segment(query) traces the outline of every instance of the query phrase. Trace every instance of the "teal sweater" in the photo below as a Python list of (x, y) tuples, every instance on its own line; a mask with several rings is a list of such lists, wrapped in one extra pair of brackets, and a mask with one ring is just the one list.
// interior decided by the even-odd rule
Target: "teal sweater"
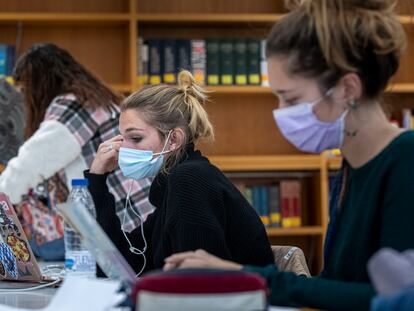
[(265, 278), (271, 291), (269, 299), (272, 305), (278, 305), (299, 306), (333, 310), (369, 310), (371, 298), (375, 295), (375, 291), (369, 280), (366, 268), (369, 259), (379, 248), (390, 247), (400, 251), (408, 249), (414, 249), (414, 131), (408, 131), (395, 138), (387, 147), (371, 160), (360, 168), (355, 169), (349, 168), (349, 174), (347, 180), (347, 188), (342, 207), (338, 210), (336, 224), (332, 233), (323, 275), (311, 278), (297, 276), (292, 273), (278, 271), (275, 266), (259, 267), (245, 266), (244, 270), (259, 273)]

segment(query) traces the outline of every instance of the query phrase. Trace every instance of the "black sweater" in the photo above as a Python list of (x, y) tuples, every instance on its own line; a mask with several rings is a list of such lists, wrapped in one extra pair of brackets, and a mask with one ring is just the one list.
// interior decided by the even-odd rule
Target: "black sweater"
[[(174, 253), (199, 249), (203, 249), (217, 256), (243, 264), (262, 266), (274, 263), (273, 255), (267, 237), (265, 229), (259, 217), (243, 196), (224, 175), (219, 169), (214, 166), (198, 151), (194, 151), (194, 145), (190, 144), (182, 161), (173, 167), (168, 174), (159, 173), (155, 178), (150, 189), (149, 200), (156, 208), (155, 212), (149, 216), (144, 224), (145, 237), (148, 244), (146, 253), (147, 262), (145, 271), (162, 268), (164, 264), (164, 259)], [(121, 230), (120, 220), (115, 213), (114, 197), (109, 193), (106, 183), (107, 175), (92, 174), (86, 171), (85, 176), (89, 181), (89, 189), (92, 195), (97, 211), (97, 220), (114, 243), (133, 268), (138, 272), (142, 266), (142, 256), (132, 254), (129, 250), (129, 246)], [(127, 235), (133, 246), (142, 249), (144, 245), (139, 227)]]

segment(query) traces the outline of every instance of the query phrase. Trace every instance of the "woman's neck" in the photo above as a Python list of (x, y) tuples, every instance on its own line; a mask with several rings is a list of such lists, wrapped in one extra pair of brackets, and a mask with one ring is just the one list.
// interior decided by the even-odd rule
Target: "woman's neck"
[(343, 156), (354, 169), (362, 166), (368, 162), (381, 152), (393, 139), (404, 131), (392, 125), (388, 120), (382, 108), (379, 103), (371, 102), (361, 102), (356, 109), (351, 109), (348, 114), (346, 119), (345, 126), (346, 131), (343, 145), (341, 149)]

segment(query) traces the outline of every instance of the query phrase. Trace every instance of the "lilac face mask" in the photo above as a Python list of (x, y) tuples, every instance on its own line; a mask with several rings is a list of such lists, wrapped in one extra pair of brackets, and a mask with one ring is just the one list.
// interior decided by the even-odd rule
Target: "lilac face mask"
[(341, 147), (344, 139), (345, 124), (345, 120), (348, 110), (343, 113), (338, 119), (333, 122), (326, 122), (320, 121), (314, 113), (313, 109), (316, 104), (322, 100), (326, 96), (332, 92), (328, 91), (325, 96), (313, 102), (298, 104), (290, 107), (274, 110), (273, 115), (277, 125), (284, 137), (301, 151), (313, 153), (320, 153), (325, 150), (332, 149), (336, 149)]

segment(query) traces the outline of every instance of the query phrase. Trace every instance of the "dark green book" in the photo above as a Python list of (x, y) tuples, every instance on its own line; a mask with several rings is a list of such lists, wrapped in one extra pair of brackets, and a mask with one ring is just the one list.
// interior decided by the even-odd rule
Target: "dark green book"
[(235, 72), (235, 84), (238, 85), (246, 85), (247, 83), (247, 48), (246, 39), (235, 39), (234, 42), (234, 60), (235, 64), (234, 68)]
[(260, 59), (260, 44), (261, 44), (259, 39), (248, 39), (247, 44), (247, 60), (248, 66), (247, 64), (248, 78), (248, 84), (253, 85), (260, 85), (261, 83)]
[(218, 85), (220, 82), (220, 77), (219, 46), (219, 40), (217, 39), (208, 39), (207, 41), (206, 39), (207, 61), (207, 84), (210, 85)]
[(234, 66), (233, 39), (221, 39), (220, 42), (220, 71), (221, 69), (220, 78), (220, 83), (223, 85), (234, 85)]

